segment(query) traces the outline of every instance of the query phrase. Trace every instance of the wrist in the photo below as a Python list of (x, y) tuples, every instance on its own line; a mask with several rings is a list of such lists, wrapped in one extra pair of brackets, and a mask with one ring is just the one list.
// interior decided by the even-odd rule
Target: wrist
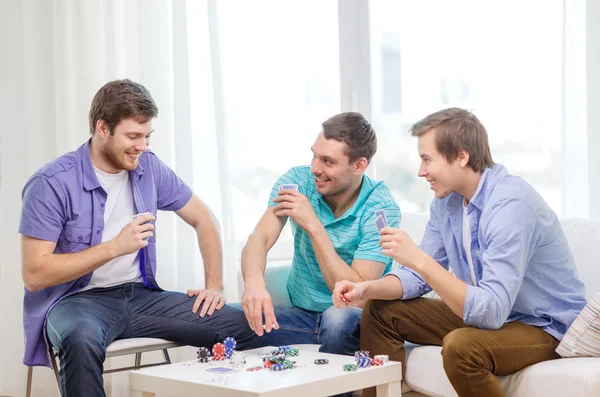
[(117, 243), (116, 239), (112, 239), (105, 243), (105, 247), (107, 250), (109, 257), (112, 259), (122, 255), (120, 252), (119, 244)]
[(247, 277), (245, 280), (245, 288), (248, 289), (266, 289), (266, 284), (263, 276), (261, 275), (257, 275), (255, 276)]
[(317, 220), (317, 221), (311, 223), (307, 226), (305, 230), (311, 239), (318, 238), (318, 237), (321, 232), (325, 230), (322, 224)]

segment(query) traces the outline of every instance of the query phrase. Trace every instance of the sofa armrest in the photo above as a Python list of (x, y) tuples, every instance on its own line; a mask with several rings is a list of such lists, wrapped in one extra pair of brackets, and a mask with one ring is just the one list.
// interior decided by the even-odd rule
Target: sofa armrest
[[(287, 280), (291, 265), (291, 261), (283, 261), (279, 262), (271, 262), (267, 263), (264, 276), (267, 289), (272, 299), (274, 305), (278, 305), (291, 306), (291, 304), (287, 290)], [(238, 284), (239, 298), (241, 302), (244, 291), (244, 283), (241, 268), (238, 272)]]

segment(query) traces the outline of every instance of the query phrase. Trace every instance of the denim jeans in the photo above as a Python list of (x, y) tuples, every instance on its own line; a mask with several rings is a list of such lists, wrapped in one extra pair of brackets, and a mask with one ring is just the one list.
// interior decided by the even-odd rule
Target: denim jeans
[(362, 309), (354, 307), (343, 308), (337, 309), (333, 306), (321, 313), (306, 310), (292, 306), (283, 306), (275, 305), (274, 309), (276, 318), (280, 328), (263, 334), (261, 346), (279, 346), (289, 344), (321, 344), (319, 351), (332, 354), (353, 355), (360, 347), (360, 321), (362, 313)]
[(105, 396), (102, 375), (107, 346), (116, 339), (147, 337), (161, 338), (186, 345), (211, 347), (215, 343), (229, 336), (236, 338), (238, 350), (260, 347), (260, 339), (249, 327), (242, 311), (226, 306), (209, 316), (201, 317), (191, 311), (196, 297), (189, 298), (185, 293), (151, 290), (138, 283), (127, 283), (118, 286), (94, 289), (75, 294), (64, 298), (49, 311), (46, 325), (47, 335), (52, 345), (58, 352), (61, 365), (60, 372), (60, 387), (62, 396)]

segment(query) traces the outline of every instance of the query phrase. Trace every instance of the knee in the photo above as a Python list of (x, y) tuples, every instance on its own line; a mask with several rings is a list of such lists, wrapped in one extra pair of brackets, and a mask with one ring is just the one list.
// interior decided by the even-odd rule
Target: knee
[(362, 309), (355, 307), (339, 308), (331, 307), (324, 312), (323, 313), (321, 319), (321, 331), (334, 337), (338, 337), (342, 335), (354, 335), (358, 330), (362, 313)]
[(443, 361), (446, 372), (457, 367), (457, 363), (469, 361), (473, 361), (477, 354), (481, 353), (478, 347), (476, 334), (478, 330), (473, 328), (459, 328), (447, 334), (443, 339), (442, 352)]
[(71, 326), (62, 330), (59, 340), (59, 350), (66, 350), (83, 354), (88, 354), (92, 353), (104, 356), (105, 352), (104, 339), (104, 335), (100, 327), (94, 323), (85, 321), (75, 323)]
[[(390, 312), (398, 313), (404, 306), (404, 301), (367, 300), (364, 306), (361, 322), (361, 328), (365, 328), (370, 329), (383, 326), (386, 327), (390, 326), (392, 319)], [(391, 309), (393, 304), (393, 310)]]

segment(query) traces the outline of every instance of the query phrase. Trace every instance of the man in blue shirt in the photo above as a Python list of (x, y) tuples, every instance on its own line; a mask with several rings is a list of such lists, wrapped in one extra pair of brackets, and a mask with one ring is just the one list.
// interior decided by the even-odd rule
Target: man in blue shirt
[[(385, 183), (374, 180), (363, 174), (376, 151), (377, 143), (374, 130), (362, 115), (352, 112), (334, 115), (322, 124), (322, 130), (312, 147), (313, 157), (311, 166), (294, 167), (278, 179), (272, 190), (268, 208), (248, 240), (242, 254), (242, 265), (245, 283), (242, 305), (251, 328), (259, 335), (263, 335), (263, 325), (265, 330), (262, 345), (280, 345), (296, 343), (315, 343), (321, 345), (320, 351), (339, 354), (353, 354), (359, 347), (359, 327), (362, 303), (340, 310), (332, 306), (331, 292), (336, 282), (346, 279), (357, 281), (378, 279), (391, 268), (391, 259), (381, 253), (378, 231), (375, 224), (375, 210), (383, 210), (390, 225), (398, 227), (400, 220), (400, 210)], [(273, 306), (265, 285), (264, 276), (267, 252), (275, 244), (288, 218), (290, 218), (294, 241), (293, 261), (287, 283), (287, 290), (292, 306)], [(286, 184), (297, 184), (298, 190), (286, 188)]]
[[(22, 273), (26, 288), (24, 300), (25, 364), (50, 366), (49, 341), (60, 357), (61, 392), (63, 396), (104, 396), (102, 373), (107, 346), (115, 339), (146, 337), (162, 338), (183, 344), (209, 347), (229, 336), (236, 338), (239, 349), (257, 347), (261, 339), (246, 325), (242, 311), (226, 306), (222, 291), (222, 251), (216, 222), (210, 211), (183, 181), (152, 152), (148, 150), (153, 120), (159, 111), (149, 92), (141, 85), (127, 79), (106, 83), (94, 96), (89, 115), (91, 139), (75, 151), (64, 155), (42, 167), (29, 180), (23, 190), (23, 205), (19, 231), (22, 235)], [(156, 281), (156, 242), (154, 221), (158, 209), (172, 211), (195, 229), (205, 268), (206, 290), (188, 290), (187, 294), (161, 290)]]
[[(496, 376), (508, 375), (530, 365), (559, 357), (555, 350), (567, 330), (585, 304), (584, 286), (578, 277), (573, 258), (556, 215), (534, 189), (520, 178), (510, 175), (504, 167), (492, 161), (486, 130), (474, 114), (461, 109), (451, 108), (431, 114), (412, 127), (412, 135), (417, 136), (421, 164), (418, 175), (428, 180), (435, 195), (430, 210), (430, 218), (421, 244), (418, 248), (404, 231), (391, 228), (381, 229), (381, 246), (384, 253), (404, 266), (380, 280), (360, 283), (345, 281), (337, 284), (333, 294), (336, 306), (347, 306), (338, 296), (342, 294), (349, 301), (368, 298), (361, 325), (361, 348), (376, 354), (388, 354), (392, 360), (405, 362), (404, 341), (443, 346), (442, 353), (445, 372), (459, 396), (504, 396)], [(442, 299), (418, 298), (434, 289)]]

